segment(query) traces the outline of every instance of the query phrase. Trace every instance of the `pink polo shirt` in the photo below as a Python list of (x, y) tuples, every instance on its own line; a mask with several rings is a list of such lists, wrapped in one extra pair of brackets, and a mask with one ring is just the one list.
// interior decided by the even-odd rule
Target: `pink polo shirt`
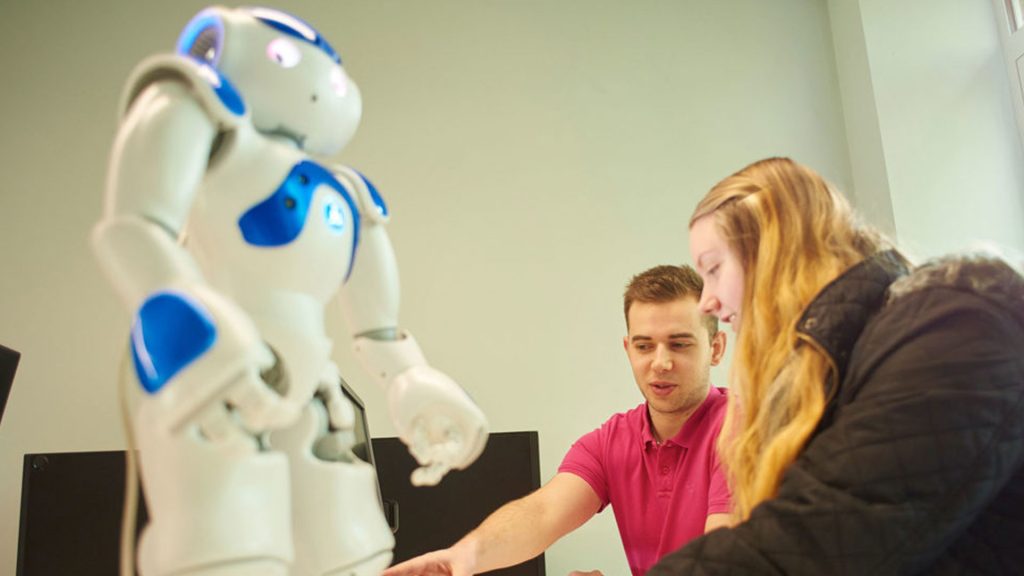
[(614, 415), (599, 428), (585, 435), (572, 445), (558, 471), (578, 475), (591, 486), (601, 501), (601, 510), (611, 503), (632, 575), (643, 575), (663, 556), (703, 533), (708, 514), (730, 512), (730, 495), (715, 447), (725, 413), (727, 400), (725, 390), (711, 387), (706, 399), (691, 416), (676, 436), (659, 445), (654, 439), (645, 403), (627, 412)]

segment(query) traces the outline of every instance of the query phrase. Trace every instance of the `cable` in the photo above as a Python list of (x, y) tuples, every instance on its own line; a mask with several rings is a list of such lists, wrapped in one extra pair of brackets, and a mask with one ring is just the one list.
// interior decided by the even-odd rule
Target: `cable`
[(135, 560), (135, 537), (137, 525), (138, 498), (139, 484), (135, 441), (128, 401), (128, 351), (126, 350), (120, 365), (118, 381), (118, 388), (123, 428), (127, 442), (125, 468), (125, 491), (121, 531), (120, 552), (120, 576), (137, 576), (134, 568)]

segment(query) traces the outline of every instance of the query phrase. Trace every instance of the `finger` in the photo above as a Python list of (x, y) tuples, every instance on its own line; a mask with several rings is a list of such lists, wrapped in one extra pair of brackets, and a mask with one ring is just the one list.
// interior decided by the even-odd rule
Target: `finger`
[(227, 391), (225, 400), (237, 413), (244, 427), (251, 432), (257, 433), (262, 432), (273, 419), (272, 411), (274, 407), (280, 404), (281, 398), (277, 393), (268, 387), (251, 371), (245, 371)]
[(423, 466), (412, 472), (410, 480), (414, 486), (433, 486), (438, 484), (443, 478), (446, 473), (451, 470), (451, 466), (443, 462), (436, 462)]
[(407, 443), (410, 453), (420, 465), (427, 465), (430, 461), (430, 442), (425, 427), (418, 423), (414, 423), (409, 439)]
[(438, 551), (404, 561), (389, 568), (382, 573), (381, 576), (447, 576), (461, 573), (450, 566), (449, 563), (442, 558), (434, 558), (438, 555)]
[(451, 466), (445, 462), (434, 462), (413, 470), (410, 479), (411, 483), (415, 486), (433, 486), (438, 484), (447, 472), (451, 470)]
[(439, 461), (448, 462), (453, 462), (459, 459), (459, 455), (462, 450), (462, 432), (446, 419), (436, 418), (430, 422), (417, 422), (412, 429), (409, 445), (410, 452), (416, 459), (419, 464), (424, 465)]
[(238, 426), (223, 404), (216, 403), (206, 408), (197, 420), (199, 432), (206, 440), (213, 442), (221, 442), (245, 436), (247, 435)]

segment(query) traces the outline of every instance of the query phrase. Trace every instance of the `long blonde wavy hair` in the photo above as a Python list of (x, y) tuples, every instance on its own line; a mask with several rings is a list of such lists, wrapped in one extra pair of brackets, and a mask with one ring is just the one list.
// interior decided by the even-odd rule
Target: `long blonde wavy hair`
[(689, 225), (711, 214), (718, 230), (743, 265), (745, 285), (741, 304), (742, 318), (730, 381), (731, 394), (719, 447), (733, 493), (734, 510), (739, 520), (745, 520), (756, 505), (774, 496), (784, 472), (796, 458), (820, 420), (827, 400), (826, 383), (838, 377), (834, 362), (813, 340), (797, 332), (797, 323), (805, 309), (821, 289), (853, 265), (888, 246), (879, 233), (860, 224), (846, 200), (814, 171), (787, 158), (771, 158), (749, 165), (714, 186), (696, 208)]

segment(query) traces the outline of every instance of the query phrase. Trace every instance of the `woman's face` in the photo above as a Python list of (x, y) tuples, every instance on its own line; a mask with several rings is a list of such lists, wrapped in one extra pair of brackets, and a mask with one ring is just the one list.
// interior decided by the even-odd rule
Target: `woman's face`
[(741, 318), (741, 306), (744, 288), (744, 271), (738, 257), (727, 243), (720, 233), (713, 215), (707, 215), (694, 222), (690, 229), (690, 246), (692, 260), (704, 283), (699, 307), (703, 313), (715, 315), (723, 322), (732, 324), (734, 331), (738, 332)]

